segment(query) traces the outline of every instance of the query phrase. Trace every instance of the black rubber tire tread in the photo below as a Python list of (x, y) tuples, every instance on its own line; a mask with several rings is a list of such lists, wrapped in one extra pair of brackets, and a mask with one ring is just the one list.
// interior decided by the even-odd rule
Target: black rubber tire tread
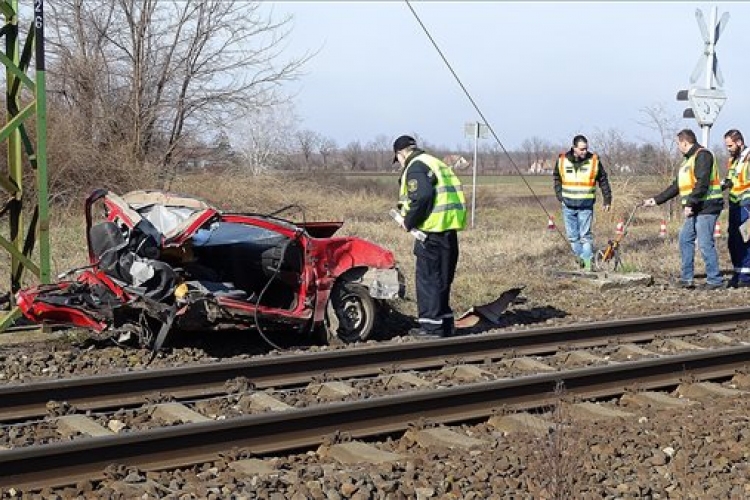
[[(351, 343), (368, 340), (374, 332), (378, 313), (378, 303), (370, 296), (368, 288), (360, 284), (343, 281), (335, 284), (330, 296), (326, 311), (326, 318), (325, 325), (329, 344)], [(358, 317), (354, 326), (346, 316), (347, 312), (354, 312)]]

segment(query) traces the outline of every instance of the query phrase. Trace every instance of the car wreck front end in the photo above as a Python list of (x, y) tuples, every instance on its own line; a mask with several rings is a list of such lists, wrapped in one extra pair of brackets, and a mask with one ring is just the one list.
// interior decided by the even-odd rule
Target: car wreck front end
[(31, 321), (73, 325), (90, 329), (94, 334), (159, 349), (171, 332), (225, 328), (251, 328), (261, 332), (275, 331), (299, 337), (311, 334), (328, 342), (355, 342), (373, 337), (380, 310), (388, 300), (404, 296), (404, 282), (391, 251), (358, 237), (334, 237), (342, 222), (319, 222), (296, 224), (270, 215), (224, 213), (199, 200), (157, 191), (137, 191), (120, 196), (105, 190), (97, 190), (85, 200), (89, 265), (71, 271), (73, 277), (54, 284), (20, 290), (16, 300), (24, 315)]

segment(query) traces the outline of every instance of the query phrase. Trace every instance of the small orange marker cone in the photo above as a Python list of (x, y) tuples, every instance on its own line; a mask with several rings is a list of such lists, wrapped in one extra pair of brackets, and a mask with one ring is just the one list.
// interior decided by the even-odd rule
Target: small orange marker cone
[(714, 238), (718, 238), (721, 237), (721, 225), (718, 219), (715, 225), (714, 232), (713, 234)]
[(547, 229), (550, 231), (555, 231), (556, 229), (556, 227), (554, 222), (554, 218), (551, 214), (548, 219)]
[(624, 223), (623, 221), (619, 221), (616, 226), (616, 235), (620, 236), (624, 234)]
[(660, 224), (659, 238), (660, 237), (666, 237), (666, 233), (667, 227), (666, 223), (663, 219)]

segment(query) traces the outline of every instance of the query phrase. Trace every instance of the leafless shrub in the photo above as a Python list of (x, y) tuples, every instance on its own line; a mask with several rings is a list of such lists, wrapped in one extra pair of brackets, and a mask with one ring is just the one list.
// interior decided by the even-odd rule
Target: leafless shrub
[(552, 426), (547, 436), (537, 439), (533, 445), (537, 447), (533, 452), (533, 461), (529, 465), (527, 472), (529, 489), (537, 498), (549, 500), (558, 500), (578, 498), (578, 485), (582, 483), (581, 470), (581, 458), (585, 452), (584, 440), (566, 408), (569, 402), (563, 382), (557, 381), (554, 392), (555, 400), (547, 413)]

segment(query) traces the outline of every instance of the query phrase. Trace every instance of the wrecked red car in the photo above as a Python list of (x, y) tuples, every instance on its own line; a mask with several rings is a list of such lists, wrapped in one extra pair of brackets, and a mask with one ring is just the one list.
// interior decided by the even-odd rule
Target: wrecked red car
[(318, 340), (350, 343), (372, 337), (380, 309), (386, 300), (404, 296), (404, 282), (391, 251), (357, 237), (333, 237), (343, 222), (316, 222), (294, 223), (274, 215), (223, 212), (198, 199), (157, 191), (135, 191), (121, 196), (103, 189), (91, 193), (85, 204), (89, 265), (69, 272), (67, 280), (18, 291), (16, 300), (25, 317), (33, 321), (87, 327), (102, 337), (158, 349), (173, 332), (250, 326), (261, 334), (271, 331), (300, 335), (311, 335)]

